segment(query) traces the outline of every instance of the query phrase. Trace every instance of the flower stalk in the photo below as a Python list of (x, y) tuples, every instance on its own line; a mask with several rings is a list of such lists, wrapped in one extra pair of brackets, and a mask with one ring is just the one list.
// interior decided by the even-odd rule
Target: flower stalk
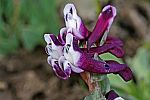
[[(107, 76), (108, 75), (103, 75), (95, 73), (88, 73), (84, 75), (88, 75), (90, 77), (85, 77), (88, 78), (86, 79), (85, 78), (84, 76), (83, 78), (82, 76), (83, 80), (86, 80), (86, 83), (88, 85), (89, 89), (90, 95), (86, 96), (85, 99), (86, 100), (106, 100), (105, 95), (109, 90), (110, 92), (110, 85), (109, 80)], [(96, 54), (95, 53), (94, 59), (99, 60), (101, 60), (99, 56)], [(87, 81), (88, 79), (88, 82)]]

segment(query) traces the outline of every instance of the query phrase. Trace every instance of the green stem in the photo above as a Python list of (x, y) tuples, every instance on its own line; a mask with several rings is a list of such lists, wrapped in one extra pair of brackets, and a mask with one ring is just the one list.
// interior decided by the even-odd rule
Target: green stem
[[(109, 80), (106, 74), (101, 75), (103, 74), (90, 73), (90, 79), (87, 80), (91, 80), (90, 81), (88, 85), (89, 87), (92, 83), (93, 88), (92, 89), (94, 90), (90, 90), (90, 95), (86, 96), (84, 100), (106, 100), (105, 95), (110, 89), (110, 85)], [(97, 60), (101, 60), (97, 54), (95, 54), (94, 58)]]

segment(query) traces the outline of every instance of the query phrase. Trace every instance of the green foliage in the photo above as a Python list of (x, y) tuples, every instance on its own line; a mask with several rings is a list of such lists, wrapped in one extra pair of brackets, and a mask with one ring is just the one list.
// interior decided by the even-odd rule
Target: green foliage
[(18, 48), (19, 48), (23, 45), (24, 48), (30, 51), (32, 51), (37, 45), (41, 45), (44, 43), (43, 40), (43, 33), (48, 32), (57, 33), (59, 28), (59, 20), (58, 22), (56, 7), (55, 0), (0, 0), (0, 49), (0, 54), (7, 54), (11, 53), (16, 52)]
[(100, 95), (100, 91), (98, 89), (94, 91), (89, 95), (84, 98), (84, 100), (106, 100), (106, 98), (105, 97)]
[[(112, 87), (113, 88), (117, 91), (120, 96), (121, 96), (126, 100), (150, 100), (150, 95), (149, 97), (150, 89), (150, 72), (150, 53), (147, 48), (147, 46), (146, 46), (138, 49), (136, 55), (132, 58), (127, 58), (127, 62), (130, 67), (132, 70), (134, 74), (135, 78), (135, 82), (131, 81), (127, 82), (125, 82), (117, 75), (112, 75), (114, 74), (108, 75), (110, 82), (110, 83)], [(116, 57), (109, 53), (107, 53), (100, 56), (100, 57), (105, 60), (112, 59), (117, 61), (121, 63), (123, 63), (121, 59), (116, 58)]]
[(121, 78), (120, 78), (115, 75), (111, 75), (109, 76), (110, 82), (114, 89), (115, 88), (124, 99), (125, 97), (125, 100), (150, 100), (150, 95), (149, 97), (150, 89), (150, 78), (149, 80), (150, 76), (150, 55), (149, 51), (145, 48), (141, 47), (143, 48), (139, 48), (136, 54), (133, 58), (128, 58), (127, 61), (133, 72), (135, 77), (135, 82), (131, 81), (126, 83), (127, 82), (123, 82)]

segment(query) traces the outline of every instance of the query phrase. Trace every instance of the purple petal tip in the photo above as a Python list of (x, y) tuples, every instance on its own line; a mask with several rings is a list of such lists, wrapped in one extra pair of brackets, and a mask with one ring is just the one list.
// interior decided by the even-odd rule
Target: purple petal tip
[(105, 40), (110, 29), (110, 27), (116, 15), (116, 8), (110, 5), (107, 5), (109, 6), (105, 6), (102, 11), (102, 12), (99, 16), (98, 20), (94, 29), (93, 30), (93, 31), (88, 40), (88, 48), (90, 48), (94, 42), (95, 42), (100, 39), (101, 40), (103, 36), (105, 36)]
[(108, 92), (105, 96), (107, 100), (113, 100), (117, 98), (118, 97), (120, 96), (113, 90), (112, 90)]

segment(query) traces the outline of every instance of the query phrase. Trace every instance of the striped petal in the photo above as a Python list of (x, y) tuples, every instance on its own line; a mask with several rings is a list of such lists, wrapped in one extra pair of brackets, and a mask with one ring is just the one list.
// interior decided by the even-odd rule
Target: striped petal
[(91, 58), (87, 58), (86, 55), (82, 55), (79, 62), (77, 63), (78, 67), (79, 65), (81, 69), (91, 72), (95, 73), (104, 74), (115, 73), (119, 72), (123, 70), (127, 67), (125, 64), (119, 64), (118, 62), (114, 61), (107, 61), (107, 62), (95, 60)]
[[(74, 40), (73, 41), (74, 37), (72, 34), (68, 33), (66, 36), (66, 43), (64, 47), (64, 55), (67, 60), (73, 64), (76, 63), (80, 56), (80, 52), (77, 51), (77, 53), (74, 49), (74, 46), (78, 46), (77, 43), (78, 42)], [(79, 49), (79, 48), (78, 47), (78, 49)]]
[(109, 36), (108, 36), (105, 42), (107, 44), (114, 44), (121, 47), (123, 46), (123, 43), (120, 39)]
[(124, 56), (124, 51), (121, 47), (117, 46), (113, 47), (115, 48), (109, 50), (109, 52), (113, 54), (117, 57), (120, 58)]
[(59, 59), (59, 57), (63, 55), (62, 50), (63, 52), (63, 46), (62, 45), (58, 40), (55, 35), (51, 34), (46, 34), (45, 33), (44, 38), (47, 43), (47, 45), (45, 49), (48, 55), (50, 55), (52, 58)]
[[(70, 66), (66, 66), (65, 70), (64, 71), (63, 66), (60, 66), (58, 62), (58, 60), (52, 59), (52, 61), (51, 61), (53, 69), (55, 73), (59, 78), (64, 79), (68, 79), (69, 78), (71, 73), (71, 69)], [(62, 63), (61, 65), (63, 65)]]
[(94, 55), (96, 53), (101, 54), (109, 52), (119, 58), (123, 57), (124, 56), (124, 52), (122, 48), (118, 46), (117, 46), (114, 44), (105, 43), (105, 44), (101, 46), (89, 48), (91, 49), (87, 51), (87, 49), (85, 48), (81, 48), (81, 50), (89, 54)]
[(67, 4), (64, 9), (64, 17), (67, 29), (68, 28), (72, 28), (72, 30), (73, 34), (77, 37), (76, 38), (80, 39), (84, 39), (88, 37), (88, 33), (89, 33), (83, 22), (79, 16), (78, 17), (77, 12), (75, 6), (72, 4)]
[(62, 28), (61, 27), (60, 32), (58, 35), (58, 39), (60, 43), (64, 45), (65, 43), (65, 39), (67, 32), (67, 28)]
[[(80, 69), (79, 67), (75, 66), (67, 60), (66, 59), (64, 56), (62, 56), (60, 57), (58, 63), (59, 61), (59, 66), (62, 66), (62, 69), (65, 71), (67, 69), (69, 68), (67, 67), (71, 68), (72, 71), (76, 73), (80, 73), (84, 71), (85, 70)], [(70, 74), (71, 74), (71, 73), (70, 72)]]
[[(126, 80), (124, 81), (128, 81), (130, 78), (128, 79), (126, 75), (129, 74), (130, 74), (132, 73), (128, 73), (126, 74), (125, 71), (126, 67), (127, 69), (127, 65), (125, 64), (119, 64), (118, 62), (110, 60), (106, 61), (98, 60), (96, 60), (90, 56), (89, 55), (89, 54), (82, 51), (81, 50), (78, 46), (75, 38), (72, 34), (67, 34), (66, 39), (66, 44), (67, 42), (66, 46), (68, 45), (70, 47), (66, 47), (67, 50), (67, 53), (65, 50), (64, 55), (68, 61), (69, 59), (71, 63), (73, 63), (74, 66), (78, 66), (79, 68), (89, 72), (97, 73), (102, 74), (107, 74), (111, 73), (118, 74)], [(132, 75), (127, 75), (129, 76), (130, 76)]]
[(99, 45), (103, 45), (103, 44), (107, 37), (107, 35), (110, 29), (110, 27), (116, 15), (116, 8), (110, 5), (109, 5), (105, 7), (104, 7), (102, 11), (102, 13), (100, 13), (98, 20), (95, 27), (92, 32), (88, 40), (88, 50), (92, 45), (92, 44), (96, 42), (96, 41), (100, 39), (102, 43)]

